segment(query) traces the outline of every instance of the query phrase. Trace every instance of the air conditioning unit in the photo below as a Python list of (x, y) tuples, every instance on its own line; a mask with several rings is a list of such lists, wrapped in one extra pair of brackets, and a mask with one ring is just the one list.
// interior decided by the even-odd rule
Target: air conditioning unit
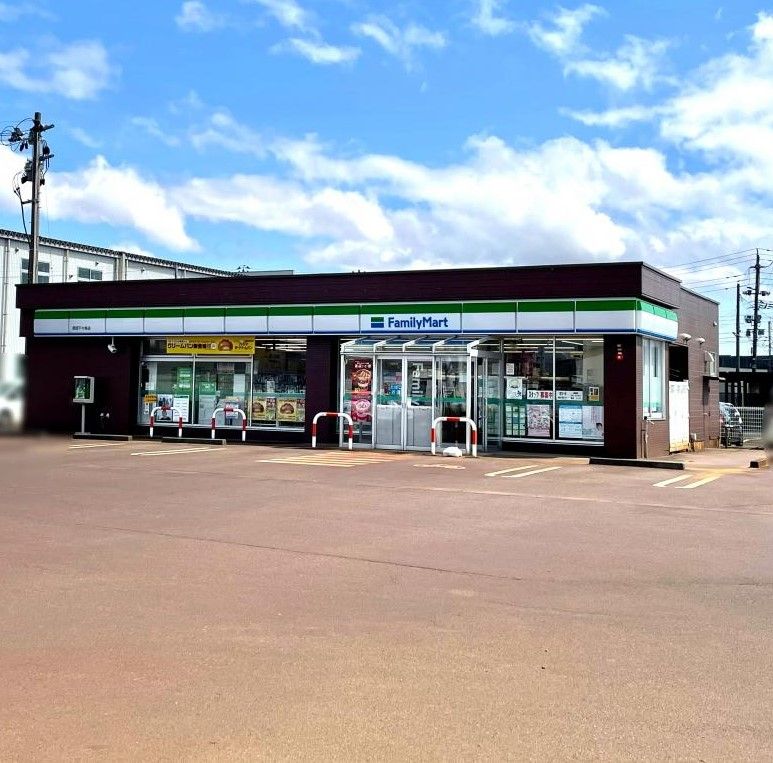
[(705, 351), (704, 354), (704, 376), (714, 378), (718, 378), (718, 374), (717, 357), (716, 353)]

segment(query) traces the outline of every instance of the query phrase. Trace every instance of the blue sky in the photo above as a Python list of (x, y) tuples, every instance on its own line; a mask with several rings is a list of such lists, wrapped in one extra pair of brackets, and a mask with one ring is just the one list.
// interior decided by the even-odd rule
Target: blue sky
[[(54, 154), (43, 201), (42, 234), (224, 267), (309, 271), (643, 259), (677, 274), (723, 302), (722, 336), (728, 340), (735, 281), (746, 281), (750, 247), (772, 249), (771, 216), (773, 165), (773, 10), (750, 2), (546, 3), (488, 0), (388, 3), (365, 0), (208, 0), (155, 2), (0, 2), (0, 124), (14, 124), (39, 109), (57, 127), (47, 135)], [(20, 229), (19, 207), (9, 182), (24, 160), (0, 146), (0, 226)]]

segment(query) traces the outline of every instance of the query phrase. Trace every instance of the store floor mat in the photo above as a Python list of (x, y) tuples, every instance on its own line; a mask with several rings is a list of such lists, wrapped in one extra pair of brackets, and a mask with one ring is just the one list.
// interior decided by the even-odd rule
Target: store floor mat
[(404, 454), (386, 454), (367, 452), (362, 453), (343, 451), (324, 451), (316, 453), (290, 455), (283, 457), (268, 459), (257, 459), (258, 463), (290, 464), (306, 466), (314, 466), (348, 468), (359, 466), (389, 462), (405, 458)]

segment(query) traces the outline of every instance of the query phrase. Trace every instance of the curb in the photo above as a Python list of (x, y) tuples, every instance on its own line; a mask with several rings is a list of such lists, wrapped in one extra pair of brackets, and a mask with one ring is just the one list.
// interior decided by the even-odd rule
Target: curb
[(601, 465), (620, 466), (683, 470), (685, 469), (685, 463), (676, 461), (663, 461), (639, 459), (630, 459), (606, 457), (589, 457), (589, 464)]
[(215, 439), (200, 437), (173, 437), (163, 437), (159, 440), (164, 443), (200, 444), (204, 444), (220, 446), (225, 446), (227, 441), (224, 439), (219, 438)]
[(114, 441), (130, 441), (133, 439), (131, 435), (110, 434), (73, 433), (73, 439), (80, 440), (91, 440)]

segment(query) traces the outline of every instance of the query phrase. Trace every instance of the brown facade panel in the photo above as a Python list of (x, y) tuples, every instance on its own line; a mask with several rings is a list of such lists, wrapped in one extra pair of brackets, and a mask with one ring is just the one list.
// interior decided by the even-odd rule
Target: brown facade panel
[(637, 340), (635, 336), (622, 335), (620, 336), (606, 336), (604, 342), (604, 382), (605, 394), (604, 413), (605, 423), (604, 430), (605, 444), (604, 451), (606, 455), (622, 458), (637, 458), (637, 431), (636, 382), (639, 366), (637, 362), (636, 347)]

